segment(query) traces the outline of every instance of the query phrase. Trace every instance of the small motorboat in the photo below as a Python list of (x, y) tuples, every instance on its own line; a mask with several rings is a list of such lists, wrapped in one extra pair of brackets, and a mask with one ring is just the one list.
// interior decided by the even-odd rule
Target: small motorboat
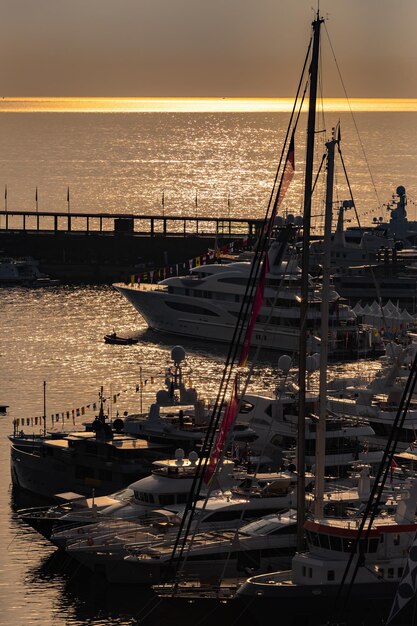
[(129, 337), (124, 337), (118, 336), (113, 330), (113, 332), (104, 336), (104, 339), (105, 343), (111, 344), (124, 345), (130, 345), (138, 343), (138, 339), (137, 338)]

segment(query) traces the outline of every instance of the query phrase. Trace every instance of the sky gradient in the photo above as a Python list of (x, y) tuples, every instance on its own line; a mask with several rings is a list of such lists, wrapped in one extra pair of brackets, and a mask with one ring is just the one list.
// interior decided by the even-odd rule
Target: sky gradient
[[(313, 13), (311, 0), (1, 0), (0, 51), (2, 62), (2, 97), (87, 97), (193, 97), (264, 98), (290, 97), (295, 93), (309, 37)], [(417, 98), (417, 1), (412, 0), (321, 0), (321, 14), (328, 18), (323, 33), (324, 96), (343, 97), (344, 89), (333, 61), (326, 29), (329, 35), (349, 98)]]

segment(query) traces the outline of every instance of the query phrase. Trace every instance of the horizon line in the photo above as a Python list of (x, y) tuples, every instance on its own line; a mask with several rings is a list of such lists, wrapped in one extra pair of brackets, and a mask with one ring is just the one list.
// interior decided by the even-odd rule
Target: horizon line
[[(68, 96), (58, 97), (52, 96), (26, 97), (0, 97), (0, 112), (95, 112), (99, 113), (158, 112), (290, 112), (294, 104), (294, 98), (286, 97), (273, 98), (241, 97), (171, 97), (85, 96)], [(325, 98), (321, 100), (324, 110), (336, 112), (347, 112), (351, 111), (360, 112), (412, 112), (417, 111), (417, 98), (361, 98)], [(306, 98), (303, 110), (308, 102)]]

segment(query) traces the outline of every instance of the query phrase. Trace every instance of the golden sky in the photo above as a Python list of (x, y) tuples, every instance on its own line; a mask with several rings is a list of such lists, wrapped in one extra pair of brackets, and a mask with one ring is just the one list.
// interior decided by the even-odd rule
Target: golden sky
[[(2, 97), (78, 96), (107, 97), (290, 98), (295, 93), (310, 33), (314, 2), (306, 0), (2, 0), (2, 16), (0, 22), (0, 57), (2, 61)], [(326, 20), (323, 37), (324, 94), (328, 97), (343, 97), (345, 88), (350, 98), (417, 98), (417, 51), (415, 30), (417, 22), (417, 0), (321, 0), (320, 9)], [(344, 85), (340, 81), (327, 33), (335, 53)]]

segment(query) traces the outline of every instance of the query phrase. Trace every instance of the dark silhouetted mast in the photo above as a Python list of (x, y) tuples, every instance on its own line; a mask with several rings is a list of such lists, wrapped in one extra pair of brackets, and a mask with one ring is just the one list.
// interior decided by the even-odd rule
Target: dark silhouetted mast
[(315, 130), (316, 106), (319, 58), (320, 26), (323, 21), (318, 14), (313, 24), (313, 40), (312, 57), (310, 67), (309, 109), (308, 114), (306, 160), (304, 195), (303, 229), (302, 266), (300, 317), (301, 326), (300, 331), (299, 366), (299, 404), (298, 427), (297, 462), (298, 479), (297, 500), (298, 520), (297, 543), (297, 550), (301, 551), (304, 546), (304, 534), (303, 527), (305, 514), (305, 416), (307, 337), (307, 323), (309, 284), (309, 255), (313, 173)]

